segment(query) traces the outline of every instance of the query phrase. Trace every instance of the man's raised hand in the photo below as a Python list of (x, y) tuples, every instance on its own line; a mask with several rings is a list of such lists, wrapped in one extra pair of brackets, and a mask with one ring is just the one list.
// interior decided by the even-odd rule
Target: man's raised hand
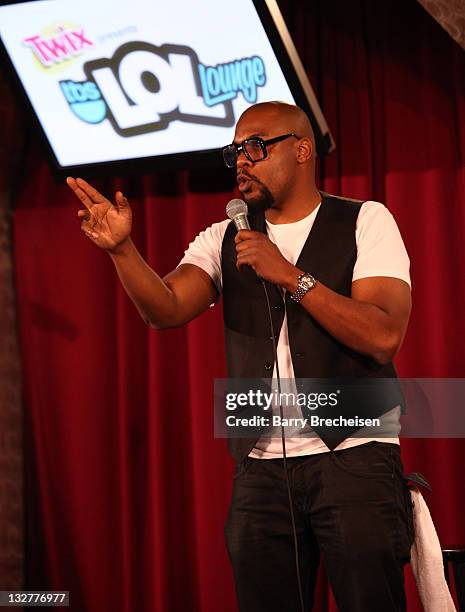
[(119, 190), (115, 195), (115, 206), (113, 204), (83, 179), (68, 177), (65, 181), (84, 205), (85, 209), (79, 210), (77, 214), (82, 218), (81, 228), (85, 235), (100, 247), (108, 251), (113, 251), (130, 236), (132, 221), (132, 213), (128, 201)]

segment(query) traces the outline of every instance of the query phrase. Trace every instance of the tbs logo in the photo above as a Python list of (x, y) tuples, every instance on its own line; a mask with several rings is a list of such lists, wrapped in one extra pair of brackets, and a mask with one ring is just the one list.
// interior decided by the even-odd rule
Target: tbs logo
[(213, 66), (206, 66), (200, 63), (194, 50), (186, 46), (166, 44), (160, 47), (144, 42), (130, 42), (118, 48), (111, 59), (103, 58), (87, 62), (83, 65), (86, 81), (60, 80), (60, 87), (73, 113), (84, 122), (96, 124), (108, 118), (114, 130), (121, 136), (128, 137), (164, 129), (174, 120), (199, 124), (228, 127), (233, 126), (235, 121), (232, 102), (240, 92), (246, 101), (252, 104), (256, 102), (258, 88), (266, 84), (265, 62), (258, 56), (248, 57)]

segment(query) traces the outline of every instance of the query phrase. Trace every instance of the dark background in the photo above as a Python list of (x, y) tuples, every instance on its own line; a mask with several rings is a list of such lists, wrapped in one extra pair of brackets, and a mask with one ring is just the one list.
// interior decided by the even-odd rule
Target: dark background
[[(224, 440), (213, 440), (213, 378), (225, 375), (221, 308), (216, 306), (185, 328), (158, 333), (147, 328), (122, 290), (108, 256), (97, 249), (80, 233), (76, 201), (65, 185), (53, 179), (38, 137), (9, 84), (2, 80), (0, 184), (13, 207), (14, 270), (24, 398), (25, 537), (26, 589), (69, 589), (73, 610), (99, 612), (236, 611), (233, 582), (223, 538), (233, 467)], [(319, 0), (296, 2), (280, 0), (280, 6), (336, 142), (338, 150), (319, 165), (319, 187), (331, 193), (384, 202), (396, 217), (411, 259), (414, 307), (408, 334), (396, 361), (400, 375), (407, 377), (464, 377), (465, 349), (463, 249), (465, 206), (465, 53), (414, 0)], [(235, 194), (230, 174), (222, 170), (158, 171), (155, 164), (150, 174), (96, 180), (93, 184), (109, 197), (122, 188), (134, 210), (133, 240), (156, 271), (163, 275), (173, 268), (196, 233), (224, 216), (225, 203)], [(442, 543), (465, 542), (463, 471), (465, 444), (461, 439), (401, 441), (406, 471), (420, 470), (434, 486), (427, 498)], [(334, 610), (323, 569), (319, 583), (317, 611)], [(409, 611), (419, 610), (415, 588), (408, 572)]]

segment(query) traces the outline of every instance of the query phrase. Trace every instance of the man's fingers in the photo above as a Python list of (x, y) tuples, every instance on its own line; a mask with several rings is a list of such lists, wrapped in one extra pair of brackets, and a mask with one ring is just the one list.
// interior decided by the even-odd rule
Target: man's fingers
[(106, 201), (106, 198), (86, 181), (81, 178), (76, 178), (76, 183), (78, 187), (84, 191), (89, 198), (95, 203), (101, 203)]
[(89, 210), (93, 205), (106, 202), (106, 198), (84, 180), (80, 178), (75, 179), (72, 177), (67, 177), (66, 181), (69, 187), (73, 190), (75, 194)]
[(75, 179), (69, 176), (66, 180), (68, 186), (72, 189), (75, 194), (81, 201), (89, 211), (95, 203), (89, 197), (84, 190), (80, 188)]
[(94, 232), (93, 229), (94, 225), (88, 221), (83, 221), (81, 224), (81, 229), (86, 236), (90, 238), (94, 238), (98, 237), (98, 233)]
[(91, 213), (87, 209), (85, 210), (79, 210), (77, 214), (78, 214), (78, 217), (83, 217), (85, 221), (89, 221), (91, 218)]
[(255, 270), (255, 263), (254, 261), (250, 261), (247, 259), (238, 259), (236, 263), (236, 268), (240, 271), (241, 271), (243, 266), (249, 266), (253, 269)]
[(89, 232), (92, 230), (92, 226), (90, 222), (86, 220), (84, 220), (81, 224), (81, 229), (84, 233)]
[(257, 242), (252, 239), (248, 240), (237, 241), (236, 245), (236, 253), (240, 253), (247, 250), (248, 251), (256, 246), (257, 246)]
[(115, 201), (118, 209), (122, 209), (129, 206), (129, 203), (127, 199), (120, 190), (115, 195)]
[(251, 239), (252, 238), (256, 237), (261, 234), (260, 232), (256, 232), (252, 230), (241, 230), (239, 231), (238, 231), (235, 238), (235, 242), (236, 244), (242, 241)]
[(253, 250), (243, 253), (237, 255), (236, 263), (239, 265), (249, 264), (250, 265), (255, 262), (255, 253)]

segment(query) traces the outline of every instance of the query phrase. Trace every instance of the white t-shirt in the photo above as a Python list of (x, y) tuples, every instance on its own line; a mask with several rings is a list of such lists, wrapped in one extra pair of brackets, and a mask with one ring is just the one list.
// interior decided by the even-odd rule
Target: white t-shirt
[[(357, 220), (356, 232), (357, 258), (354, 267), (352, 281), (367, 277), (382, 276), (393, 277), (401, 279), (410, 285), (409, 260), (400, 232), (392, 215), (382, 203), (371, 201), (367, 201), (362, 204)], [(230, 219), (214, 224), (198, 235), (185, 252), (180, 264), (193, 264), (204, 270), (212, 279), (219, 293), (222, 289), (221, 258), (222, 241)], [(286, 259), (295, 265), (319, 210), (319, 205), (312, 213), (299, 221), (287, 224), (273, 224), (266, 222), (268, 236), (277, 246)], [(313, 437), (299, 436), (286, 438), (286, 455), (290, 457), (330, 451), (325, 443), (313, 432)], [(281, 379), (294, 379), (294, 374), (288, 338), (287, 320), (285, 315), (281, 330), (277, 350), (280, 374)], [(248, 456), (264, 459), (282, 457), (282, 440), (278, 438), (260, 438)], [(336, 448), (340, 450), (375, 440), (382, 442), (399, 443), (398, 437), (375, 438), (369, 428), (365, 428), (358, 433), (356, 438), (347, 438)], [(381, 417), (383, 427), (389, 427), (388, 431), (400, 431), (399, 417), (401, 407), (395, 407)], [(272, 376), (276, 376), (276, 366)]]

